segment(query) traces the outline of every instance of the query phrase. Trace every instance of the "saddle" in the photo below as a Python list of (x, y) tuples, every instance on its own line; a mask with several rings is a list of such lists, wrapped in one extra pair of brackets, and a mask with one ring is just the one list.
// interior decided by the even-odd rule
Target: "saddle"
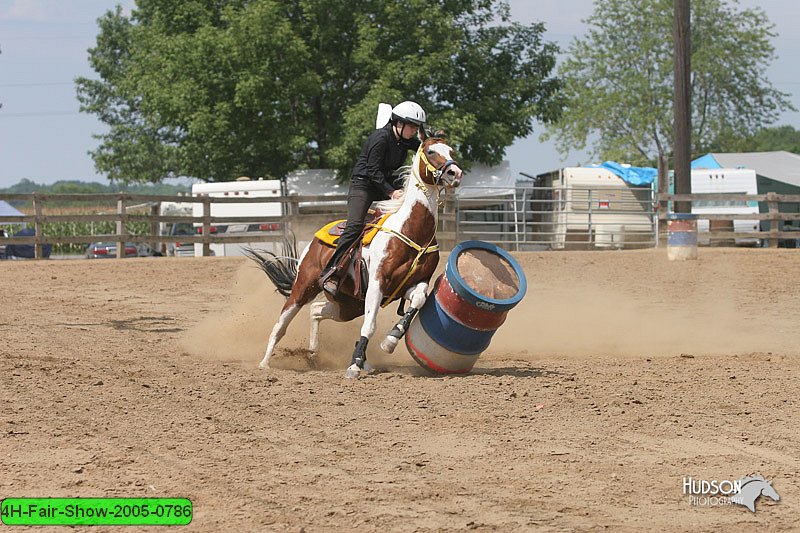
[[(391, 214), (385, 214), (375, 210), (369, 210), (365, 223), (365, 229), (360, 240), (361, 246), (354, 245), (351, 250), (344, 255), (340, 261), (341, 268), (346, 272), (352, 264), (353, 269), (354, 291), (353, 297), (362, 301), (365, 299), (368, 281), (368, 274), (365, 262), (362, 256), (362, 247), (370, 244), (381, 227)], [(335, 248), (339, 239), (346, 227), (346, 220), (336, 220), (325, 225), (314, 234), (317, 239), (326, 245)]]
[[(346, 220), (336, 220), (325, 225), (314, 234), (316, 238), (328, 246), (335, 248), (339, 238), (342, 234), (346, 226)], [(384, 214), (379, 211), (370, 210), (365, 221), (366, 230), (363, 235), (361, 241), (364, 246), (369, 245), (379, 230), (378, 229), (391, 214)]]

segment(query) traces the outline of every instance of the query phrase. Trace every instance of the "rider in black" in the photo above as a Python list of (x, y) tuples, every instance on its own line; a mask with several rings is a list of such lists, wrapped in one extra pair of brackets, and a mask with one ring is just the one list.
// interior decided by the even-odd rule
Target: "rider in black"
[(394, 189), (390, 175), (404, 163), (410, 150), (417, 150), (420, 144), (418, 137), (419, 128), (424, 127), (426, 113), (417, 103), (406, 101), (393, 107), (390, 122), (381, 128), (374, 130), (365, 143), (353, 169), (348, 197), (348, 213), (346, 227), (343, 234), (339, 237), (335, 251), (322, 273), (320, 279), (324, 290), (332, 295), (337, 294), (339, 279), (344, 268), (342, 260), (357, 242), (363, 231), (367, 212), (373, 201), (399, 197), (402, 191)]

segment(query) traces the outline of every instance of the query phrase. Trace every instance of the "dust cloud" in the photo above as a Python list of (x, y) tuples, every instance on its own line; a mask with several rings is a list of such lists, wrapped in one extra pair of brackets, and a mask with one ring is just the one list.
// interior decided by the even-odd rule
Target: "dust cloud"
[[(509, 312), (506, 322), (498, 330), (482, 359), (518, 359), (615, 357), (636, 358), (685, 355), (705, 355), (795, 350), (800, 340), (790, 317), (754, 306), (751, 294), (763, 281), (753, 272), (726, 266), (725, 261), (670, 263), (659, 253), (602, 253), (545, 257), (528, 253), (518, 257), (528, 282), (527, 296)], [(262, 358), (271, 331), (285, 301), (262, 272), (247, 261), (236, 271), (227, 300), (186, 333), (179, 344), (186, 353), (203, 358), (239, 362), (254, 368)], [(302, 370), (347, 368), (363, 319), (345, 323), (323, 321), (320, 326), (320, 351), (312, 365), (307, 359), (309, 327), (308, 308), (302, 309), (277, 347), (270, 366)], [(379, 312), (377, 329), (368, 348), (368, 360), (376, 367), (418, 368), (401, 341), (393, 355), (380, 351), (379, 343), (397, 319), (394, 303)], [(447, 260), (443, 255), (435, 280)]]
[[(204, 319), (185, 332), (179, 343), (180, 347), (185, 353), (205, 359), (242, 363), (247, 366), (257, 366), (264, 354), (269, 336), (286, 299), (275, 291), (267, 276), (253, 264), (248, 262), (240, 267), (234, 277), (230, 295), (221, 308), (210, 312)], [(362, 322), (360, 318), (348, 323), (339, 323), (327, 320), (320, 324), (319, 352), (313, 363), (309, 362), (308, 355), (310, 321), (307, 305), (292, 321), (285, 336), (279, 343), (270, 363), (272, 367), (300, 370), (346, 368), (349, 364), (355, 342), (359, 339)], [(398, 345), (394, 355), (386, 354), (379, 347), (380, 342), (398, 318), (395, 312), (395, 303), (380, 312), (376, 333), (368, 349), (368, 361), (375, 366), (415, 365), (403, 345)]]

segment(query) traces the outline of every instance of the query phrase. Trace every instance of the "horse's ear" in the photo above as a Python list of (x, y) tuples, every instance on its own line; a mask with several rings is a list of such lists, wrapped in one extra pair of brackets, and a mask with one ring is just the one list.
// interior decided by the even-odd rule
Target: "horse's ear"
[(445, 130), (443, 129), (437, 129), (433, 134), (434, 137), (439, 138), (445, 140), (447, 139), (447, 134)]

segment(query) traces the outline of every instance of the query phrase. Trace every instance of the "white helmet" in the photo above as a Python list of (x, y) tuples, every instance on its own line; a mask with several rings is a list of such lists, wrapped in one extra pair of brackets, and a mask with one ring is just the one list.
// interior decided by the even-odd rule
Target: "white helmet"
[(392, 122), (399, 121), (415, 124), (418, 126), (422, 127), (426, 120), (426, 113), (419, 104), (411, 101), (404, 101), (393, 108), (391, 117)]

